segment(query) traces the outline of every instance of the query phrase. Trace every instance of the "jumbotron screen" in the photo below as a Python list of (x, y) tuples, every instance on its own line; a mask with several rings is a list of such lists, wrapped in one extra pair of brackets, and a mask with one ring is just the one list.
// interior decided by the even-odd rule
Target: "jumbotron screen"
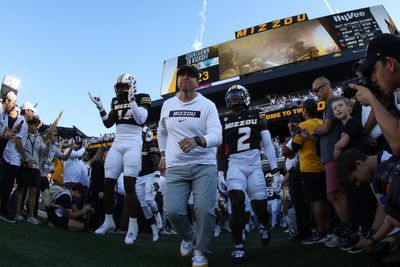
[(238, 79), (242, 77), (274, 70), (278, 67), (285, 67), (297, 62), (313, 59), (324, 56), (334, 55), (339, 52), (350, 50), (365, 50), (368, 42), (380, 33), (387, 33), (396, 26), (383, 6), (374, 6), (372, 7), (349, 11), (302, 22), (246, 36), (196, 51), (165, 61), (163, 71), (161, 96), (176, 93), (176, 72), (180, 65), (190, 64), (196, 66), (201, 72), (199, 90)]

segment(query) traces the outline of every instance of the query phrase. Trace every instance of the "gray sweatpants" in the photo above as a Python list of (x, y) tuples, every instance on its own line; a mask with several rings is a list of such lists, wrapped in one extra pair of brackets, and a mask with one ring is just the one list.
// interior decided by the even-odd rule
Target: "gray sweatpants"
[[(165, 184), (164, 203), (168, 218), (177, 232), (180, 239), (187, 241), (193, 240), (194, 236), (196, 241), (195, 248), (207, 256), (210, 252), (210, 246), (216, 222), (215, 207), (216, 209), (217, 175), (217, 167), (214, 165), (208, 165), (190, 164), (192, 165), (177, 166), (166, 168)], [(196, 235), (193, 228), (188, 219), (188, 201), (191, 191), (193, 194), (193, 200), (196, 225)]]

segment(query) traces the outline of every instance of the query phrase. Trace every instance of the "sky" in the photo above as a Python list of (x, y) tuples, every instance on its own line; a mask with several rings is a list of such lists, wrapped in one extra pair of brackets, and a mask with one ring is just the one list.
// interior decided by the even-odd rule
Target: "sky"
[(18, 104), (22, 105), (26, 101), (38, 104), (38, 113), (45, 123), (52, 123), (60, 111), (64, 109), (64, 116), (58, 125), (68, 127), (75, 126), (91, 137), (113, 132), (115, 128), (108, 129), (103, 126), (98, 111), (88, 96), (88, 92), (100, 96), (107, 111), (115, 94), (113, 86), (118, 75), (125, 73), (132, 73), (137, 81), (138, 92), (149, 93), (153, 100), (161, 98), (160, 94), (163, 65), (164, 61), (198, 49), (221, 43), (235, 38), (235, 31), (263, 23), (305, 12), (312, 19), (340, 12), (377, 5), (383, 5), (398, 27), (400, 26), (400, 0), (354, 0), (350, 1), (334, 0), (325, 0), (301, 1), (295, 0), (277, 1), (255, 0), (178, 0), (174, 1), (94, 0), (25, 1), (19, 0), (1, 0), (0, 47), (0, 79), (7, 74), (21, 79), (21, 86), (18, 95)]

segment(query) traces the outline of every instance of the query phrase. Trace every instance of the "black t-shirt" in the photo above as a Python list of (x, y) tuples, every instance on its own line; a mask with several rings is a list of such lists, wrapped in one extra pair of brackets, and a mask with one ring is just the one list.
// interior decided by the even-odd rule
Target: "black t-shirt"
[(262, 119), (262, 114), (260, 114), (260, 110), (253, 110), (249, 111), (245, 111), (239, 115), (231, 114), (224, 115), (220, 117), (221, 122), (223, 131), (223, 142), (225, 149), (225, 153), (229, 155), (232, 154), (246, 151), (252, 149), (260, 149), (261, 133), (260, 129), (259, 124), (260, 119)]
[(142, 154), (142, 168), (139, 174), (139, 176), (143, 176), (154, 172), (155, 170), (152, 159), (151, 159), (153, 154), (159, 154), (159, 149), (156, 143), (154, 142), (148, 142), (144, 141), (143, 143)]
[(54, 202), (55, 205), (58, 205), (65, 210), (66, 209), (72, 209), (72, 200), (70, 195), (66, 194), (63, 194), (57, 198)]
[(353, 117), (352, 117), (345, 123), (347, 124), (343, 125), (342, 132), (347, 134), (350, 136), (350, 140), (349, 144), (345, 147), (346, 150), (351, 148), (356, 149), (363, 151), (364, 147), (363, 148), (364, 130), (361, 123), (357, 118)]

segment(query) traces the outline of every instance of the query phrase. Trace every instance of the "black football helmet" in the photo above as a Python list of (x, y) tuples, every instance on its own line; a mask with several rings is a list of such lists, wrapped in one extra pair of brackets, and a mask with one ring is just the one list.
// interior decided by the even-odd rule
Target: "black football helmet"
[[(249, 108), (250, 102), (251, 101), (249, 92), (246, 88), (240, 85), (234, 85), (230, 87), (226, 93), (225, 98), (226, 103), (228, 108), (233, 109), (231, 108), (244, 107), (247, 109)], [(234, 101), (234, 96), (239, 96), (241, 100), (237, 101)]]

